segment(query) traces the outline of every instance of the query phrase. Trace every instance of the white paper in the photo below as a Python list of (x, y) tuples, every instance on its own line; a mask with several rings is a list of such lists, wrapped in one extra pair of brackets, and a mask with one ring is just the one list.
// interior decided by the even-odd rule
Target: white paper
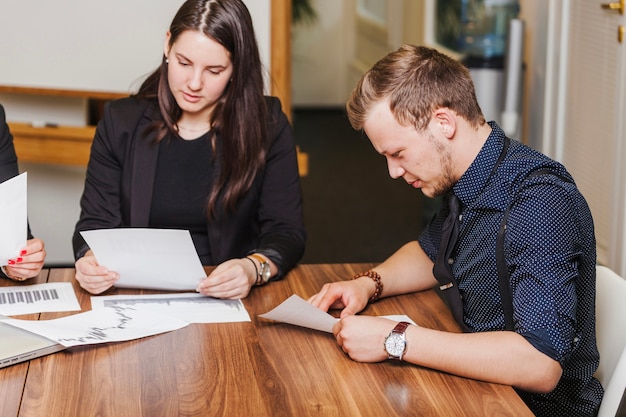
[(21, 249), (26, 246), (27, 234), (27, 172), (5, 181), (0, 184), (0, 265), (7, 265), (9, 259), (18, 257)]
[(26, 285), (3, 287), (0, 288), (0, 314), (9, 316), (35, 313), (46, 312), (77, 311), (81, 309), (73, 289), (71, 283), (67, 282), (60, 282), (56, 283), (50, 283)]
[[(258, 315), (260, 317), (290, 324), (322, 331), (332, 333), (332, 328), (339, 319), (335, 318), (329, 314), (314, 306), (300, 297), (294, 294), (272, 310), (264, 314)], [(396, 321), (406, 321), (412, 324), (416, 323), (406, 315), (390, 315), (381, 317)]]
[(11, 319), (2, 320), (6, 323), (40, 335), (68, 347), (73, 346), (132, 340), (178, 329), (189, 325), (185, 321), (151, 312), (125, 307), (113, 306), (90, 311), (52, 320), (40, 320), (34, 321)]
[(332, 333), (332, 327), (339, 320), (304, 300), (295, 294), (294, 294), (279, 305), (267, 313), (259, 315), (259, 317), (287, 323), (322, 331)]
[(250, 317), (241, 300), (224, 300), (207, 297), (197, 293), (180, 293), (176, 294), (134, 295), (91, 296), (92, 309), (114, 306), (131, 307), (145, 311), (151, 311), (163, 314), (183, 320), (189, 323), (218, 323), (251, 321)]
[(195, 290), (200, 282), (206, 275), (188, 230), (134, 228), (120, 228), (85, 231), (80, 232), (83, 237), (93, 252), (99, 264), (119, 273), (120, 279), (115, 283), (115, 287), (169, 290)]

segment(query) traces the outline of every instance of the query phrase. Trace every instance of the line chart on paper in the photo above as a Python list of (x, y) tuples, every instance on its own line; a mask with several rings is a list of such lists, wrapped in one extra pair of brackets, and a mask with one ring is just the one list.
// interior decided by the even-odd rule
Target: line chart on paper
[(190, 323), (171, 316), (129, 307), (113, 306), (93, 310), (53, 320), (26, 320), (8, 319), (4, 322), (40, 335), (57, 342), (67, 347), (81, 345), (132, 340), (178, 329), (186, 326)]
[(91, 297), (92, 309), (115, 306), (124, 306), (169, 315), (191, 323), (214, 323), (250, 321), (250, 317), (241, 300), (226, 300), (207, 297), (197, 293), (172, 293), (168, 294), (140, 295), (125, 295), (95, 296)]

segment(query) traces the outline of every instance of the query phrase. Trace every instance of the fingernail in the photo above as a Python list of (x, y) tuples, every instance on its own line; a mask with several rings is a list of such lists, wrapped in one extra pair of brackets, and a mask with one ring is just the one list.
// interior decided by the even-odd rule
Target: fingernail
[(27, 254), (27, 250), (23, 249), (22, 249), (20, 253), (20, 255), (25, 255)]
[(22, 257), (18, 257), (16, 260), (17, 263), (19, 263), (23, 261), (23, 258)]
[(8, 265), (14, 265), (15, 263), (15, 261), (11, 259), (8, 260)]

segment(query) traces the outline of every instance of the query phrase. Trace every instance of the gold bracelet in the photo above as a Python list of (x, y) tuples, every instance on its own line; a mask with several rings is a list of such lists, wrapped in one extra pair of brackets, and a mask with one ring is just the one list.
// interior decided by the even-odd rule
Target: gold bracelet
[(16, 277), (15, 277), (9, 274), (5, 267), (6, 266), (1, 266), (0, 268), (6, 277), (14, 281), (21, 282), (21, 281), (25, 281), (28, 278)]
[(369, 271), (362, 272), (355, 275), (352, 279), (355, 279), (366, 276), (371, 278), (375, 282), (376, 288), (374, 294), (370, 297), (369, 302), (373, 302), (379, 299), (382, 294), (383, 289), (383, 285), (381, 277), (377, 272), (372, 270), (367, 270)]

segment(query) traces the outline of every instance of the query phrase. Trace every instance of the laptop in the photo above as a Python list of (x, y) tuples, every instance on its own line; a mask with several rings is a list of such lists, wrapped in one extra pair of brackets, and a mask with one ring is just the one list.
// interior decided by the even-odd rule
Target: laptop
[(0, 321), (0, 368), (2, 368), (43, 356), (63, 350), (65, 346), (39, 335), (19, 328)]

